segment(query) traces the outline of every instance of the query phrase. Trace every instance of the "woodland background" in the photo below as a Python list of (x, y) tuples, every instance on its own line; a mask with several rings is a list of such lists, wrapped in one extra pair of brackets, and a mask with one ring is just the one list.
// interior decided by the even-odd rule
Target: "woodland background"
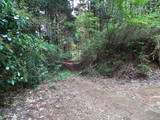
[(41, 82), (48, 77), (50, 73), (55, 74), (65, 68), (64, 67), (63, 62), (68, 60), (77, 61), (81, 63), (80, 67), (84, 68), (86, 73), (91, 69), (95, 69), (99, 74), (112, 77), (114, 72), (118, 71), (121, 66), (130, 62), (132, 62), (144, 75), (146, 71), (150, 71), (156, 68), (159, 68), (160, 62), (160, 0), (80, 0), (78, 5), (75, 8), (73, 0), (1, 0), (0, 3), (0, 88), (2, 92), (6, 92), (11, 89), (31, 86)]

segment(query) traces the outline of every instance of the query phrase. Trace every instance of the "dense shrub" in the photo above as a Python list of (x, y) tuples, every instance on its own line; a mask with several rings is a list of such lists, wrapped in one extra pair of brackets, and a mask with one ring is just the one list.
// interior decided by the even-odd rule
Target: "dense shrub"
[(159, 44), (160, 24), (159, 20), (160, 18), (159, 11), (158, 2), (154, 1), (144, 0), (111, 0), (98, 2), (94, 0), (91, 3), (91, 8), (79, 13), (76, 21), (75, 22), (77, 27), (76, 30), (76, 36), (79, 41), (78, 45), (81, 57), (82, 63), (86, 66), (94, 66), (102, 75), (109, 74), (109, 75), (113, 72), (119, 70), (119, 69), (123, 63), (128, 63), (132, 62), (139, 68), (143, 71), (151, 71), (150, 64), (154, 62), (159, 63)]
[(41, 38), (33, 34), (28, 34), (23, 32), (25, 29), (28, 23), (30, 23), (29, 17), (28, 13), (27, 15), (24, 11), (19, 10), (16, 6), (16, 4), (9, 0), (3, 0), (1, 1), (0, 2), (0, 52), (0, 86), (3, 90), (7, 84), (14, 85), (18, 83), (27, 83), (32, 84), (37, 83), (42, 80), (44, 79), (48, 72), (47, 67), (49, 61), (47, 60), (51, 58), (52, 55), (53, 64), (54, 63), (59, 60), (59, 56), (60, 56), (58, 52), (60, 51), (57, 46), (48, 44)]

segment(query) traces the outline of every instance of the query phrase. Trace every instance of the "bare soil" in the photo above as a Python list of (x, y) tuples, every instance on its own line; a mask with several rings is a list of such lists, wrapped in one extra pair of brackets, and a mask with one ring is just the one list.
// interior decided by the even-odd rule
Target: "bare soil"
[(57, 87), (58, 88), (54, 89), (50, 87), (54, 84), (52, 82), (48, 82), (44, 84), (39, 85), (36, 89), (27, 91), (27, 92), (21, 95), (17, 95), (14, 99), (15, 100), (11, 107), (6, 109), (6, 114), (0, 117), (0, 119), (4, 118), (7, 120), (160, 120), (160, 80), (144, 81), (130, 80), (129, 82), (122, 80), (119, 81), (113, 78), (111, 79), (106, 79), (102, 77), (89, 77), (75, 76), (71, 78), (64, 81), (57, 82)]

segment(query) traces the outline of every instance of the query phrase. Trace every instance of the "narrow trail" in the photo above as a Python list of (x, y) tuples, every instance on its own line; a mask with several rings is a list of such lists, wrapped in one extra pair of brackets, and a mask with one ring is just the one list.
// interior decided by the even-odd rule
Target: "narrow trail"
[(126, 83), (122, 81), (117, 81), (114, 79), (108, 79), (88, 77), (77, 76), (71, 78), (64, 81), (59, 81), (57, 84), (57, 89), (51, 89), (52, 83), (48, 83), (40, 85), (35, 89), (27, 92), (22, 96), (16, 96), (14, 104), (10, 108), (5, 116), (2, 116), (8, 120), (160, 120), (160, 81), (156, 81), (148, 82), (144, 81), (142, 82), (138, 82), (134, 81), (129, 83)]

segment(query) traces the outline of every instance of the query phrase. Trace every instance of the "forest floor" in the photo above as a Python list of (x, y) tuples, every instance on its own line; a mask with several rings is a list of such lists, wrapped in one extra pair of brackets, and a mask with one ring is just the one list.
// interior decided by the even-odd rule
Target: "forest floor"
[[(54, 82), (52, 81), (46, 81), (39, 85), (34, 89), (29, 89), (24, 92), (19, 92), (16, 96), (14, 92), (12, 97), (13, 103), (8, 107), (0, 109), (1, 113), (3, 110), (3, 115), (0, 115), (0, 120), (62, 120), (160, 120), (160, 78), (158, 75), (158, 79), (154, 80), (144, 80), (133, 80), (131, 79), (127, 80), (115, 78), (105, 78), (101, 76), (97, 77), (81, 76), (75, 74), (71, 76), (67, 74), (60, 77), (61, 81)], [(71, 61), (65, 63), (65, 67), (72, 70), (78, 70), (80, 64)], [(156, 77), (160, 72), (159, 70)], [(62, 77), (65, 76), (65, 79)], [(152, 77), (155, 75), (151, 75)]]
[(5, 113), (2, 118), (4, 118), (7, 120), (160, 120), (160, 80), (149, 81), (143, 80), (144, 81), (131, 80), (128, 82), (124, 80), (109, 79), (101, 77), (92, 77), (76, 76), (72, 76), (72, 77), (62, 81), (57, 81), (57, 87), (52, 88), (53, 84), (52, 82), (47, 82), (40, 85), (36, 88), (31, 90), (27, 90), (25, 93), (15, 96), (13, 104), (8, 108), (5, 109)]

